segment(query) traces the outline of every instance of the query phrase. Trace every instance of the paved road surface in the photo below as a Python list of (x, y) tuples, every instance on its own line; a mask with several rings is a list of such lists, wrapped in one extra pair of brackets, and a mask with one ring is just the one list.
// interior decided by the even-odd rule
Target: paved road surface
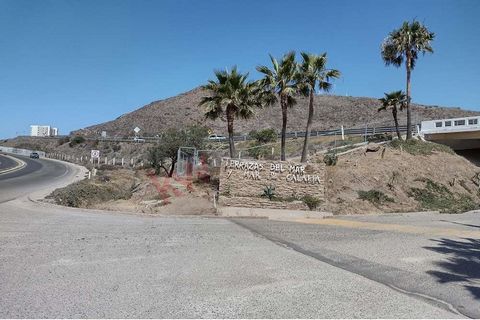
[[(472, 236), (480, 222), (475, 215), (447, 217), (448, 223), (437, 222), (436, 229), (428, 229), (430, 215), (417, 218), (426, 225), (426, 229), (382, 230), (383, 225), (410, 226), (408, 217), (394, 218), (395, 222), (370, 220), (343, 219), (343, 224), (332, 218), (329, 225), (316, 221), (285, 222), (260, 219), (230, 219), (191, 217), (150, 217), (65, 208), (30, 202), (24, 195), (25, 191), (18, 188), (14, 200), (0, 203), (0, 317), (112, 317), (116, 318), (181, 317), (348, 317), (441, 318), (463, 317), (455, 309), (472, 316), (479, 301), (474, 289), (461, 291), (455, 286), (478, 287), (478, 272), (454, 270), (462, 275), (461, 283), (445, 281), (430, 282), (427, 278), (437, 276), (428, 271), (445, 272), (446, 264), (451, 263), (450, 253), (436, 251), (445, 246), (454, 247), (455, 243), (442, 243), (438, 234), (446, 233), (445, 241), (457, 241), (463, 231)], [(478, 264), (478, 246), (464, 244), (465, 257)], [(70, 170), (65, 167), (50, 173), (58, 183), (63, 175)], [(42, 161), (43, 169), (14, 180), (40, 175), (50, 165)], [(449, 294), (441, 289), (442, 284), (456, 289)], [(394, 283), (396, 275), (400, 275), (404, 286)], [(34, 185), (44, 188), (44, 182), (35, 181), (27, 191)], [(423, 292), (416, 292), (423, 282), (426, 288)], [(409, 275), (424, 282), (410, 281)], [(420, 232), (437, 232), (435, 236)], [(438, 292), (445, 294), (437, 299)]]
[(28, 194), (30, 192), (41, 189), (64, 177), (72, 169), (57, 161), (53, 161), (42, 159), (31, 159), (28, 157), (18, 156), (14, 156), (23, 161), (28, 165), (21, 169), (10, 173), (0, 174), (0, 203), (8, 201), (20, 196)]
[(0, 172), (3, 170), (12, 168), (16, 166), (17, 164), (14, 160), (10, 158), (0, 154)]

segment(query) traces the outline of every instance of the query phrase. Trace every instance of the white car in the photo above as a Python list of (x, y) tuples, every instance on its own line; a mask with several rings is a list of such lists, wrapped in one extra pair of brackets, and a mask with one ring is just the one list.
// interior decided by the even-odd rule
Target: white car
[(145, 139), (137, 137), (136, 137), (132, 140), (135, 142), (145, 142)]
[(209, 135), (208, 140), (213, 141), (224, 141), (228, 139), (224, 136), (215, 134), (211, 134), (213, 135)]

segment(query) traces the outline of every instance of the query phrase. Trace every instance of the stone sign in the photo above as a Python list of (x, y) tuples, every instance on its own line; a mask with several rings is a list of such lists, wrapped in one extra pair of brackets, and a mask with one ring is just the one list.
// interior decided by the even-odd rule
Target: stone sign
[[(308, 195), (316, 198), (320, 200), (324, 200), (324, 185), (325, 167), (324, 163), (302, 163), (274, 161), (241, 160), (237, 159), (223, 158), (220, 173), (220, 196), (224, 205), (253, 206), (256, 204), (268, 203), (268, 207), (285, 207), (284, 201), (290, 202)], [(266, 188), (275, 188), (276, 201), (269, 202), (268, 198), (262, 197)], [(265, 205), (259, 205), (261, 208)]]

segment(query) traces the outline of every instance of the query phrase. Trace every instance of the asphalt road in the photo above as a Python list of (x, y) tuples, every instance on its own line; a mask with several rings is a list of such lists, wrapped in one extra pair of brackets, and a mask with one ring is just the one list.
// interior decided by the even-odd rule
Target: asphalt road
[(0, 154), (0, 171), (7, 169), (9, 169), (14, 167), (18, 164), (15, 161), (8, 157), (4, 156)]
[[(17, 186), (15, 200), (0, 202), (0, 318), (33, 317), (89, 318), (212, 317), (257, 317), (426, 318), (451, 318), (480, 315), (478, 288), (478, 235), (480, 222), (476, 215), (436, 216), (403, 216), (332, 219), (286, 222), (261, 219), (232, 219), (193, 217), (153, 217), (64, 208), (30, 201), (25, 195), (32, 187), (45, 188), (46, 179), (61, 181), (69, 169), (58, 163), (56, 168), (46, 161), (40, 161), (42, 168), (23, 176), (1, 181), (0, 194), (8, 189), (7, 181)], [(470, 262), (469, 268), (449, 269), (455, 258)], [(454, 274), (462, 279), (452, 280)], [(35, 178), (44, 174), (44, 179)], [(18, 187), (23, 183), (26, 189)]]
[(25, 167), (19, 170), (4, 174), (0, 174), (0, 203), (15, 199), (16, 198), (47, 186), (57, 179), (61, 178), (63, 176), (69, 171), (69, 167), (61, 163), (43, 159), (31, 159), (27, 157), (15, 155), (16, 158), (20, 159), (26, 163)]

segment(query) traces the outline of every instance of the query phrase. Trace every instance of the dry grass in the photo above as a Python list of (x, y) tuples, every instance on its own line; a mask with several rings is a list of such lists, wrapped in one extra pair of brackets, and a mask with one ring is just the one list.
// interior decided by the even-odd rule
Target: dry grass
[[(430, 150), (430, 145), (426, 148), (416, 146), (425, 151), (429, 148), (430, 152), (417, 155), (391, 147), (387, 147), (382, 158), (382, 151), (366, 153), (360, 150), (339, 157), (336, 166), (327, 167), (326, 192), (327, 201), (325, 209), (338, 214), (357, 214), (391, 212), (403, 212), (425, 210), (438, 210), (446, 212), (458, 212), (476, 208), (480, 202), (479, 193), (480, 188), (474, 178), (480, 169), (462, 157), (451, 153), (435, 150)], [(368, 191), (375, 190), (394, 201), (382, 201), (373, 204), (369, 199), (363, 200), (359, 196), (359, 191)], [(431, 181), (430, 186), (424, 181)], [(440, 186), (436, 189), (431, 187)]]

